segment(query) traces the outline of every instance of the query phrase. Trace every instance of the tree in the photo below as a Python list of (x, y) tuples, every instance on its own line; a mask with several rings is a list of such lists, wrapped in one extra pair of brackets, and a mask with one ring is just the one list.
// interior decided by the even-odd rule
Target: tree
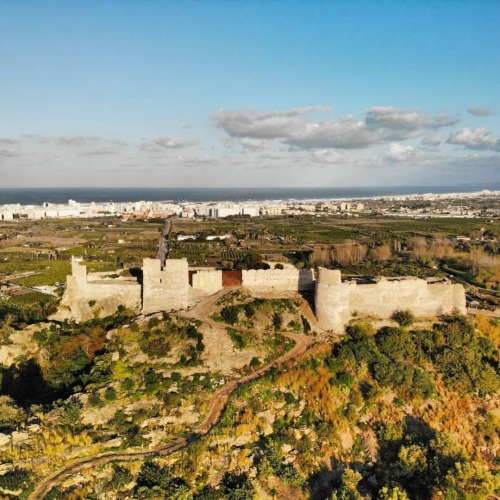
[(224, 498), (231, 500), (250, 500), (254, 498), (255, 494), (254, 488), (246, 473), (242, 472), (241, 473), (233, 472), (226, 472), (224, 475), (220, 484), (220, 490)]
[(18, 427), (25, 421), (26, 415), (23, 409), (16, 405), (15, 401), (11, 397), (7, 396), (0, 396), (0, 430), (6, 430), (13, 429)]
[(409, 497), (405, 490), (397, 486), (391, 487), (386, 487), (382, 488), (379, 492), (378, 498), (381, 500), (409, 500)]
[(449, 472), (446, 478), (447, 485), (451, 490), (456, 492), (458, 498), (467, 497), (474, 494), (474, 498), (486, 498), (488, 495), (496, 493), (500, 487), (500, 478), (494, 475), (484, 466), (476, 462), (460, 463), (455, 463), (455, 468)]
[(340, 487), (332, 496), (332, 500), (358, 500), (363, 499), (358, 490), (358, 485), (362, 478), (360, 473), (349, 468), (346, 468), (342, 474), (341, 479), (341, 483)]

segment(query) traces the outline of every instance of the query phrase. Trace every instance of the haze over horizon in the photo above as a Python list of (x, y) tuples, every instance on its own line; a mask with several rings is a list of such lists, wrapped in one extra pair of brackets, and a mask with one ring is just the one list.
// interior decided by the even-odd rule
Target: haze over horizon
[(86, 1), (5, 1), (0, 4), (0, 52), (4, 77), (0, 81), (2, 120), (0, 124), (0, 187), (231, 187), (420, 186), (495, 183), (500, 182), (500, 66), (494, 56), (500, 45), (500, 3), (488, 1), (466, 2), (356, 2), (318, 1), (260, 2), (192, 1), (178, 2)]

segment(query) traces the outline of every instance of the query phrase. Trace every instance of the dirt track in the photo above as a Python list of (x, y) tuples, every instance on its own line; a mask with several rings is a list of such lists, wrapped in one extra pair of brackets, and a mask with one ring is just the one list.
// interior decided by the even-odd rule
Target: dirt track
[[(89, 468), (115, 461), (135, 461), (156, 454), (169, 455), (185, 447), (191, 442), (207, 434), (214, 425), (219, 421), (232, 393), (241, 386), (260, 377), (292, 360), (297, 360), (316, 343), (315, 338), (299, 334), (285, 333), (282, 334), (295, 341), (295, 346), (289, 351), (275, 361), (244, 377), (227, 383), (212, 395), (211, 408), (205, 420), (192, 430), (188, 437), (180, 437), (166, 444), (160, 445), (148, 450), (127, 449), (122, 451), (108, 452), (91, 457), (74, 460), (42, 480), (29, 497), (30, 500), (42, 500), (55, 487), (59, 485), (72, 475)], [(212, 320), (207, 320), (209, 312), (214, 302), (232, 289), (226, 288), (223, 293), (219, 293), (189, 311), (183, 312), (182, 316), (194, 317), (210, 324)], [(223, 324), (215, 323), (219, 328)]]

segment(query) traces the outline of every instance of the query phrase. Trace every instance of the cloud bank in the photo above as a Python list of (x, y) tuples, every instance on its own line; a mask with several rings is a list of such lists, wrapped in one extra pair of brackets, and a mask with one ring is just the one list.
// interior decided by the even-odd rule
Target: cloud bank
[(333, 148), (338, 149), (360, 149), (386, 143), (418, 137), (437, 130), (457, 124), (460, 120), (460, 116), (451, 116), (446, 113), (440, 113), (433, 115), (420, 111), (383, 106), (369, 107), (365, 112), (365, 118), (360, 120), (350, 115), (342, 117), (323, 120), (315, 120), (308, 116), (315, 112), (328, 113), (330, 108), (323, 106), (308, 107), (264, 112), (255, 110), (220, 110), (213, 116), (214, 122), (232, 137), (248, 140), (276, 139), (293, 148), (308, 150)]

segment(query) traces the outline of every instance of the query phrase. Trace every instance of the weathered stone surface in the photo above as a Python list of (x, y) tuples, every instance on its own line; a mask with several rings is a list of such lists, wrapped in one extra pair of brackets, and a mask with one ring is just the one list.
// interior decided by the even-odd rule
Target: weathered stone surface
[[(428, 281), (413, 277), (380, 278), (375, 283), (359, 284), (354, 281), (342, 282), (340, 271), (320, 269), (316, 283), (312, 270), (299, 270), (289, 264), (285, 264), (283, 269), (247, 270), (242, 272), (242, 285), (255, 295), (279, 295), (315, 289), (315, 302), (318, 324), (321, 329), (343, 332), (345, 325), (353, 318), (369, 317), (387, 319), (398, 309), (409, 309), (418, 317), (431, 317), (456, 310), (465, 314), (465, 292), (462, 285), (453, 284), (448, 280)], [(190, 282), (187, 259), (168, 259), (162, 270), (160, 259), (145, 259), (143, 265), (143, 286), (135, 281), (105, 279), (101, 273), (87, 274), (86, 267), (73, 259), (72, 266), (72, 275), (68, 276), (66, 289), (58, 315), (59, 319), (70, 318), (80, 322), (96, 316), (102, 317), (114, 313), (120, 305), (145, 314), (188, 308), (189, 303), (207, 295), (215, 293), (223, 288), (223, 276), (221, 270), (209, 269), (197, 269), (192, 271)]]
[(143, 264), (143, 280), (142, 311), (145, 315), (157, 312), (186, 308), (188, 304), (189, 279), (188, 272), (188, 263), (186, 259), (171, 259), (167, 260), (162, 271), (161, 262), (157, 259), (144, 259)]
[(67, 277), (66, 289), (61, 302), (61, 308), (56, 315), (57, 319), (73, 319), (78, 322), (85, 321), (94, 317), (103, 317), (113, 314), (120, 305), (136, 311), (140, 310), (141, 300), (141, 285), (136, 281), (94, 279), (101, 276), (91, 274), (87, 275), (87, 267), (73, 258), (72, 263), (72, 275)]
[(359, 284), (355, 282), (342, 282), (340, 272), (336, 270), (320, 269), (317, 283), (315, 300), (318, 323), (323, 329), (341, 332), (352, 317), (362, 317), (389, 318), (397, 309), (410, 309), (416, 317), (430, 317), (456, 310), (462, 314), (466, 313), (465, 291), (462, 285), (452, 284), (449, 280), (427, 281), (414, 277), (380, 278), (377, 283), (365, 284)]
[(204, 270), (200, 269), (193, 273), (192, 278), (192, 288), (195, 290), (199, 290), (204, 292), (207, 294), (213, 294), (217, 292), (223, 288), (222, 279), (222, 270), (210, 269)]

